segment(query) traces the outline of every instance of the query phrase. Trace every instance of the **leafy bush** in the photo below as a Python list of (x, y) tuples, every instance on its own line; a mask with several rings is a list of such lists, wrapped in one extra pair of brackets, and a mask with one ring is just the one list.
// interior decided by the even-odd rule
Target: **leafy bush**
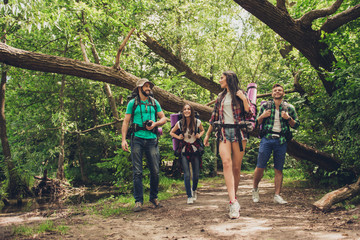
[(106, 169), (113, 170), (115, 179), (114, 182), (123, 192), (125, 192), (131, 188), (132, 184), (132, 164), (130, 158), (130, 153), (126, 152), (121, 149), (120, 149), (115, 152), (116, 154), (113, 158), (102, 159), (102, 162), (96, 164), (97, 167)]

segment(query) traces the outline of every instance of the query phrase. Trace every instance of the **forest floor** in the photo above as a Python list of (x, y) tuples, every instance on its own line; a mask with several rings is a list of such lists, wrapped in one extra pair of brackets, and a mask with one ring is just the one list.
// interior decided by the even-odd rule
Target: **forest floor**
[[(260, 184), (260, 203), (253, 203), (251, 197), (252, 175), (242, 175), (238, 193), (238, 197), (241, 207), (241, 214), (239, 219), (229, 219), (228, 212), (228, 197), (224, 181), (216, 181), (212, 183), (200, 181), (201, 186), (198, 190), (198, 199), (193, 205), (186, 205), (186, 196), (176, 196), (170, 199), (162, 201), (163, 207), (154, 209), (150, 203), (145, 203), (143, 212), (130, 212), (110, 217), (106, 217), (73, 210), (77, 208), (70, 207), (59, 210), (49, 218), (41, 211), (17, 214), (2, 214), (0, 218), (0, 239), (7, 239), (212, 239), (216, 240), (231, 239), (324, 239), (328, 240), (337, 239), (360, 239), (360, 206), (347, 210), (340, 207), (333, 207), (329, 212), (325, 213), (313, 209), (311, 204), (321, 196), (316, 189), (284, 187), (282, 195), (289, 203), (285, 205), (280, 205), (273, 203), (273, 183), (263, 180)], [(68, 229), (64, 235), (57, 232), (46, 232), (28, 237), (18, 236), (11, 236), (12, 227), (22, 225), (35, 225), (50, 218), (55, 224), (68, 225)]]

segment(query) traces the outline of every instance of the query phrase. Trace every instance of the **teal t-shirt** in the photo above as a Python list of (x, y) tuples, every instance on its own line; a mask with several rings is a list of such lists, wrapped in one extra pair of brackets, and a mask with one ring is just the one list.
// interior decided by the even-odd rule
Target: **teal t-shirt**
[[(161, 107), (158, 101), (155, 98), (155, 103), (157, 107), (157, 112), (155, 112), (155, 108), (151, 104), (150, 100), (148, 99), (145, 101), (140, 101), (141, 103), (136, 108), (134, 112), (133, 121), (135, 123), (142, 127), (144, 122), (147, 120), (151, 120), (155, 122), (156, 120), (156, 115), (157, 113), (162, 111)], [(135, 136), (140, 138), (149, 139), (153, 139), (157, 138), (157, 135), (147, 130), (141, 130), (136, 132), (135, 131)], [(127, 106), (126, 113), (127, 114), (132, 114), (132, 111), (135, 100), (135, 98), (131, 100), (130, 100)], [(141, 115), (142, 112), (142, 117)]]

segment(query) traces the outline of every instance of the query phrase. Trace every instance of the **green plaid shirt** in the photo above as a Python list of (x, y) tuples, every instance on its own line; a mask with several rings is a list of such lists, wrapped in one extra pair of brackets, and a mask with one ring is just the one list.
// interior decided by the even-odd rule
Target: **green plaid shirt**
[[(259, 113), (258, 112), (257, 118), (266, 110), (271, 108), (271, 113), (270, 117), (263, 119), (262, 125), (262, 129), (266, 130), (264, 131), (268, 131), (270, 132), (265, 135), (266, 138), (271, 138), (272, 134), (271, 132), (273, 128), (274, 124), (275, 116), (275, 111), (276, 107), (275, 106), (274, 101), (271, 100), (264, 104), (262, 104)], [(289, 115), (295, 122), (294, 129), (298, 128), (300, 124), (300, 122), (298, 119), (296, 111), (293, 105), (290, 104), (286, 102), (282, 101), (282, 102), (279, 107), (279, 112), (283, 111), (287, 111)], [(288, 131), (291, 131), (290, 126), (287, 120), (283, 119), (280, 115), (281, 132), (284, 133)], [(286, 142), (286, 138), (282, 133), (280, 136), (280, 144), (282, 144)]]

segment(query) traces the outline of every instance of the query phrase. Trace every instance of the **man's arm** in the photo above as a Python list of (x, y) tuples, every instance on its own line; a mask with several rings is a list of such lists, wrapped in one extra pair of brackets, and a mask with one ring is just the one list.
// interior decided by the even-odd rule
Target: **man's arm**
[(155, 126), (159, 126), (157, 127), (164, 125), (167, 121), (167, 119), (163, 111), (161, 111), (157, 113), (159, 119), (156, 123), (155, 121)]
[(127, 144), (126, 137), (127, 133), (129, 124), (131, 118), (131, 114), (125, 114), (125, 117), (123, 121), (122, 128), (122, 149), (125, 151), (129, 151), (128, 146), (128, 142)]
[(258, 123), (258, 125), (261, 125), (262, 124), (264, 119), (270, 117), (271, 113), (271, 109), (266, 110), (263, 105), (262, 107), (261, 105), (261, 108), (259, 112), (258, 116), (256, 120)]

